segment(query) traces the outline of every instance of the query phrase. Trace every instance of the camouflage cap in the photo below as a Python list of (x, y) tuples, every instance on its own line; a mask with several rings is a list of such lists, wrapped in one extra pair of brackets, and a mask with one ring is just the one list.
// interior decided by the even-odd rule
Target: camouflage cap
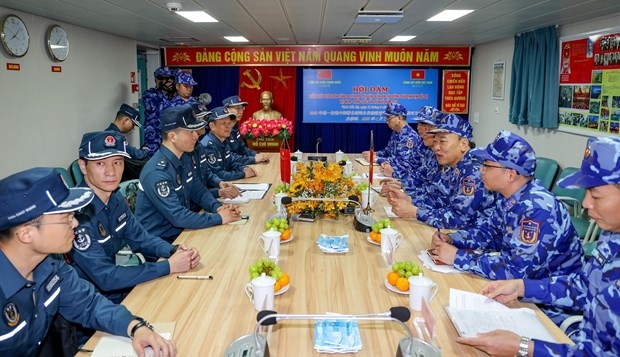
[(453, 133), (458, 135), (468, 140), (472, 139), (473, 128), (470, 123), (457, 115), (453, 114), (448, 114), (439, 117), (437, 123), (437, 128), (432, 130), (428, 131), (428, 133)]
[(503, 166), (514, 170), (521, 175), (528, 177), (533, 176), (536, 164), (536, 158), (534, 150), (528, 142), (517, 134), (502, 129), (491, 144), (484, 148), (477, 148), (471, 151), (471, 154), (479, 157), (485, 160), (496, 162)]
[(191, 85), (193, 86), (198, 84), (193, 78), (191, 74), (185, 72), (181, 72), (176, 76), (175, 83), (176, 84), (182, 84)]
[(385, 116), (392, 115), (397, 115), (405, 117), (407, 116), (407, 110), (404, 106), (399, 104), (395, 102), (393, 103), (391, 102), (387, 104), (386, 109), (384, 114)]
[(558, 185), (565, 188), (588, 188), (613, 184), (620, 184), (620, 139), (607, 137), (593, 137), (588, 140), (583, 159), (580, 171), (567, 176), (558, 182)]
[(419, 109), (416, 119), (415, 117), (413, 122), (419, 123), (423, 123), (428, 124), (433, 126), (437, 126), (437, 122), (439, 117), (441, 116), (442, 112), (435, 108), (431, 106), (424, 106)]
[(167, 78), (172, 77), (172, 73), (170, 71), (168, 67), (163, 66), (158, 68), (154, 71), (154, 77), (159, 79), (160, 78)]

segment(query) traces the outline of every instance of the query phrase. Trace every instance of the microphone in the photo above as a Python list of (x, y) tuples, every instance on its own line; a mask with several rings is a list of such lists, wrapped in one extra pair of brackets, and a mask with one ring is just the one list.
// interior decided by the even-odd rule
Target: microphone
[(320, 137), (319, 137), (316, 142), (316, 153), (318, 156), (319, 152), (319, 146), (322, 142), (322, 138)]
[(202, 93), (198, 96), (197, 101), (202, 104), (206, 107), (211, 103), (212, 99), (211, 95), (208, 93)]
[[(241, 337), (231, 343), (226, 351), (225, 356), (229, 355), (253, 357), (270, 357), (268, 345), (265, 337), (259, 333), (259, 327), (273, 325), (280, 321), (291, 320), (342, 320), (365, 321), (386, 321), (395, 322), (401, 325), (406, 332), (407, 336), (400, 341), (395, 357), (412, 357), (420, 355), (431, 357), (441, 356), (440, 351), (435, 347), (418, 338), (414, 338), (412, 333), (405, 323), (410, 319), (411, 313), (407, 307), (399, 306), (390, 308), (388, 312), (365, 314), (344, 315), (334, 314), (279, 314), (275, 311), (267, 310), (260, 311), (257, 315), (257, 322), (253, 334), (249, 334)], [(415, 348), (415, 355), (411, 353)]]

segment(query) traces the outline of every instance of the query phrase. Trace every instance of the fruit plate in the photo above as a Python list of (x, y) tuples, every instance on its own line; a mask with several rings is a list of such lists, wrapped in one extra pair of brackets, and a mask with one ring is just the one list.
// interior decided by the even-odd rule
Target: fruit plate
[(384, 285), (385, 285), (387, 289), (393, 292), (404, 295), (409, 295), (409, 292), (407, 291), (403, 291), (399, 290), (394, 286), (393, 286), (389, 283), (387, 279), (384, 280)]
[(281, 295), (288, 291), (290, 287), (290, 283), (282, 287), (278, 291), (274, 293), (274, 297), (275, 296)]
[(285, 240), (281, 240), (280, 243), (282, 244), (291, 242), (295, 238), (294, 235), (290, 234), (292, 235), (287, 239)]
[(382, 244), (380, 243), (375, 241), (370, 238), (370, 236), (367, 236), (366, 239), (369, 243), (375, 245), (379, 246)]

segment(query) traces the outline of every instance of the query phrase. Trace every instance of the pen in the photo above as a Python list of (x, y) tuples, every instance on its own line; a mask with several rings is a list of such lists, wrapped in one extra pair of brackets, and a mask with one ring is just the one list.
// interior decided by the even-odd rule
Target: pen
[(215, 278), (211, 275), (205, 276), (182, 275), (177, 276), (177, 279), (185, 279), (202, 280), (212, 280)]

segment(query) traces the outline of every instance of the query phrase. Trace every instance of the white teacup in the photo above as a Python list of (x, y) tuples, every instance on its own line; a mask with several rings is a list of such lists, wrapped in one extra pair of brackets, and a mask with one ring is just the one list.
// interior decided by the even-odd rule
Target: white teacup
[(288, 196), (288, 194), (284, 192), (279, 192), (281, 193), (278, 193), (273, 196), (272, 201), (277, 211), (278, 212), (282, 212), (284, 209), (281, 201), (282, 199), (283, 198)]
[(260, 276), (255, 278), (249, 283), (245, 285), (245, 292), (257, 311), (268, 310), (272, 310), (274, 305), (274, 286), (276, 281), (273, 277), (267, 276), (264, 273)]
[(381, 236), (381, 251), (383, 256), (386, 261), (386, 265), (391, 266), (395, 261), (395, 253), (396, 249), (403, 239), (403, 235), (394, 229), (392, 228), (384, 228), (380, 230)]
[(422, 300), (425, 299), (428, 305), (436, 295), (438, 291), (438, 285), (429, 278), (424, 276), (411, 276), (408, 280), (410, 285), (409, 290), (409, 302), (411, 309), (417, 311), (421, 311), (422, 307)]
[(258, 242), (261, 247), (268, 257), (273, 261), (276, 262), (280, 252), (280, 237), (281, 233), (278, 231), (272, 229), (262, 233), (258, 238)]
[(344, 152), (343, 152), (340, 150), (338, 150), (335, 154), (335, 158), (336, 162), (339, 162), (343, 160), (344, 156)]
[[(370, 208), (374, 205), (378, 198), (378, 194), (373, 190), (369, 188), (368, 188), (360, 192), (361, 196), (361, 204), (363, 209), (364, 207), (364, 210), (367, 206), (368, 208), (369, 198), (370, 197)], [(369, 191), (370, 192), (370, 196), (369, 195)]]

